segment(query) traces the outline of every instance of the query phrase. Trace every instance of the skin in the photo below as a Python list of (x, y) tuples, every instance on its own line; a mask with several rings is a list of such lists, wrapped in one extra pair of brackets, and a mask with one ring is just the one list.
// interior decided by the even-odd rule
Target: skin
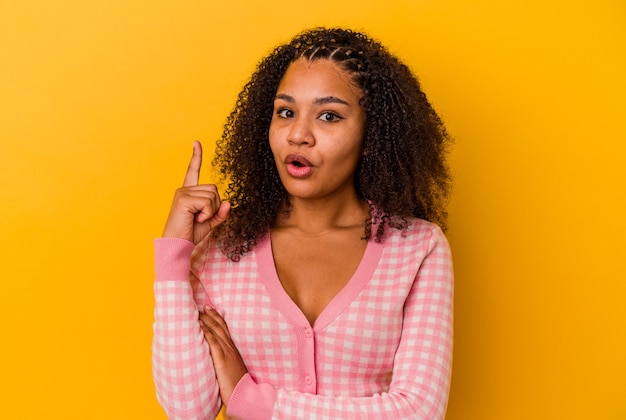
[[(312, 325), (322, 311), (351, 278), (363, 255), (367, 242), (361, 239), (369, 205), (358, 197), (354, 185), (354, 173), (363, 153), (362, 142), (366, 116), (359, 103), (362, 93), (352, 84), (349, 75), (329, 60), (306, 61), (298, 60), (290, 65), (278, 87), (269, 134), (270, 145), (282, 183), (290, 195), (291, 209), (287, 217), (279, 216), (271, 230), (271, 239), (277, 273), (285, 290), (299, 307)], [(202, 161), (202, 148), (196, 141), (183, 186), (177, 190), (164, 231), (163, 236), (181, 238), (197, 243), (215, 227), (227, 220), (231, 204), (221, 201), (216, 185), (199, 184), (199, 173)], [(223, 403), (227, 406), (235, 386), (247, 371), (223, 318), (212, 308), (206, 307), (199, 316), (200, 327), (209, 346)], [(309, 168), (288, 168), (293, 155), (304, 161)]]
[[(290, 65), (278, 86), (269, 133), (270, 144), (282, 183), (289, 193), (293, 208), (288, 218), (278, 218), (271, 232), (272, 246), (277, 273), (285, 291), (300, 308), (312, 325), (334, 296), (345, 286), (361, 260), (366, 244), (361, 238), (368, 207), (367, 203), (359, 199), (354, 188), (354, 173), (362, 155), (362, 142), (366, 115), (360, 104), (362, 93), (352, 82), (348, 74), (330, 60), (307, 61), (301, 58)], [(293, 155), (301, 156), (311, 163), (310, 173), (305, 177), (292, 176), (286, 163)]]
[(216, 185), (199, 184), (199, 175), (202, 162), (202, 146), (197, 140), (194, 144), (193, 154), (184, 179), (183, 186), (176, 191), (174, 198), (163, 233), (163, 237), (168, 237), (184, 239), (196, 244), (214, 228), (226, 220), (230, 209), (230, 203), (221, 201)]
[[(230, 203), (221, 201), (216, 185), (210, 184), (199, 184), (199, 174), (202, 162), (202, 146), (197, 140), (194, 144), (193, 154), (185, 176), (183, 186), (176, 191), (171, 209), (164, 229), (163, 236), (188, 240), (196, 244), (212, 230), (227, 219), (230, 209)], [(200, 313), (201, 328), (209, 346), (223, 403), (226, 407), (235, 386), (247, 371), (239, 353), (233, 343), (225, 321), (212, 308), (204, 307), (204, 313)]]
[[(274, 103), (274, 111), (269, 131), (269, 140), (281, 181), (289, 193), (293, 204), (297, 201), (314, 201), (325, 204), (333, 203), (339, 200), (355, 200), (354, 174), (362, 153), (362, 142), (365, 120), (365, 114), (359, 102), (362, 95), (359, 89), (354, 87), (348, 75), (334, 63), (328, 60), (319, 60), (312, 62), (300, 59), (289, 66), (278, 87)], [(304, 178), (297, 178), (290, 175), (285, 161), (291, 155), (301, 156), (312, 163), (310, 175)]]

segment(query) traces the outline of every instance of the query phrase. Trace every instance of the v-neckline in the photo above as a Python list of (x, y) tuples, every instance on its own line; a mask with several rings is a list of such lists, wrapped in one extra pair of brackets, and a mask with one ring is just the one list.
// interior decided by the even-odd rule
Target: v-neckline
[(310, 327), (317, 331), (323, 329), (337, 317), (346, 307), (350, 305), (363, 289), (374, 272), (379, 262), (383, 249), (383, 244), (370, 239), (367, 244), (361, 260), (357, 268), (343, 288), (332, 298), (316, 319), (312, 326), (302, 311), (285, 290), (278, 276), (273, 256), (270, 233), (267, 233), (256, 245), (256, 256), (261, 280), (268, 291), (271, 301), (290, 323), (297, 326)]

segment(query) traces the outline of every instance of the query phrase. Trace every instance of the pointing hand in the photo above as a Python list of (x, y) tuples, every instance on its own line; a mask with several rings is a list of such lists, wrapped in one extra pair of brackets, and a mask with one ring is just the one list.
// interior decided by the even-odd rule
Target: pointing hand
[(199, 142), (195, 140), (193, 154), (186, 173), (183, 186), (176, 191), (162, 237), (171, 237), (189, 240), (196, 244), (206, 236), (213, 229), (227, 219), (230, 209), (230, 203), (221, 201), (216, 185), (210, 184), (199, 184), (199, 175), (202, 162), (202, 148)]

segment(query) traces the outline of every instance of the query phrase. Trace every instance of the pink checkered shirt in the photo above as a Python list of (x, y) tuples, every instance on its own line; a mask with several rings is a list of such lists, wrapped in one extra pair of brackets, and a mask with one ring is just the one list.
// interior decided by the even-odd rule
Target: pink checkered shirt
[(262, 239), (253, 250), (238, 262), (228, 260), (208, 237), (196, 246), (186, 240), (163, 238), (155, 240), (156, 260), (156, 302), (153, 347), (153, 374), (159, 401), (171, 419), (213, 419), (220, 410), (221, 402), (207, 343), (199, 326), (198, 313), (207, 303), (223, 315), (249, 372), (235, 387), (227, 412), (235, 418), (255, 419), (406, 419), (441, 419), (445, 416), (451, 372), (453, 320), (453, 271), (448, 243), (438, 226), (416, 219), (406, 233), (390, 229), (381, 243), (370, 240), (360, 265), (349, 282), (323, 311), (312, 326), (281, 286), (274, 266), (269, 235)]

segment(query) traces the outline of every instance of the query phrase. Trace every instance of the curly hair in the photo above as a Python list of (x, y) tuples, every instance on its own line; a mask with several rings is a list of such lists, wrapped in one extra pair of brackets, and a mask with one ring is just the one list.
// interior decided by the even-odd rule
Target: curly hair
[(451, 139), (442, 122), (422, 91), (419, 83), (408, 67), (378, 42), (362, 33), (340, 28), (316, 28), (301, 33), (286, 44), (278, 47), (262, 60), (239, 95), (235, 106), (225, 124), (223, 134), (217, 144), (213, 165), (218, 169), (221, 182), (227, 184), (224, 198), (232, 203), (230, 218), (212, 234), (222, 238), (223, 251), (235, 262), (255, 245), (257, 240), (269, 230), (281, 210), (289, 211), (289, 196), (280, 180), (270, 147), (268, 135), (273, 112), (273, 104), (279, 83), (291, 63), (301, 58), (311, 61), (324, 59), (332, 61), (349, 74), (363, 94), (361, 102), (366, 118), (363, 142), (364, 153), (355, 173), (355, 186), (358, 196), (369, 201), (371, 218), (364, 226), (364, 239), (371, 238), (371, 224), (378, 224), (374, 240), (381, 241), (386, 227), (405, 229), (411, 216), (436, 223), (445, 231), (447, 214), (446, 208), (451, 182), (446, 156)]

